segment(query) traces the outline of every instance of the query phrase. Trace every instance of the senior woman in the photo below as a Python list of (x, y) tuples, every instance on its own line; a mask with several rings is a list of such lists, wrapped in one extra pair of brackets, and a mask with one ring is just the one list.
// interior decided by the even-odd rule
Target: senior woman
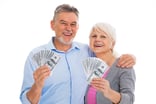
[(85, 104), (129, 104), (133, 104), (135, 96), (134, 97), (135, 83), (136, 78), (134, 69), (132, 67), (130, 68), (121, 68), (116, 66), (118, 59), (118, 58), (114, 53), (114, 49), (113, 51), (116, 41), (116, 35), (114, 27), (107, 23), (97, 23), (92, 27), (91, 32), (89, 37), (90, 41), (90, 45), (89, 43), (91, 49), (95, 54), (96, 57), (99, 58), (105, 62), (109, 67), (106, 74), (101, 78), (93, 78), (93, 79), (88, 87), (85, 97)]

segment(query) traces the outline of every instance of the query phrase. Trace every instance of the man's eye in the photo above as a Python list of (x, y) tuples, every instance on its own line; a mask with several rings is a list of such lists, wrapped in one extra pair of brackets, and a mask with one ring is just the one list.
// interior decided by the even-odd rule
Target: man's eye
[(67, 23), (64, 21), (60, 21), (60, 24), (66, 25)]
[(95, 35), (90, 36), (94, 38), (98, 36)]
[(60, 23), (66, 25), (68, 23), (62, 22)]
[(70, 25), (72, 26), (76, 26), (76, 24), (74, 23), (72, 24)]
[(70, 23), (71, 27), (76, 27), (77, 23), (71, 23), (71, 25)]

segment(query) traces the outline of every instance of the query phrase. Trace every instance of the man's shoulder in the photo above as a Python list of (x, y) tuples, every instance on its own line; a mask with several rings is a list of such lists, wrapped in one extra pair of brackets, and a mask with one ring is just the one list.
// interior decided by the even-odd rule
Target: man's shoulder
[(83, 47), (87, 48), (85, 47), (89, 48), (88, 44), (83, 43), (79, 42), (73, 42), (73, 43), (81, 48), (85, 48)]
[(48, 44), (41, 44), (43, 45), (39, 45), (34, 48), (29, 52), (31, 53), (36, 53), (42, 50), (44, 50), (48, 49)]
[(88, 44), (78, 42), (74, 42), (74, 43), (80, 51), (89, 55), (90, 56), (94, 56), (93, 52), (90, 50), (92, 49), (90, 49)]

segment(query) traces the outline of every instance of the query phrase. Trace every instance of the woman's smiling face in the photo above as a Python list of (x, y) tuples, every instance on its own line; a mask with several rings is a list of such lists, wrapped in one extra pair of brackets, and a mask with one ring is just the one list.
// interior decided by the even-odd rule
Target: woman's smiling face
[(112, 50), (113, 46), (111, 38), (103, 31), (99, 29), (93, 29), (90, 35), (90, 47), (92, 51), (96, 54), (97, 53), (105, 53)]

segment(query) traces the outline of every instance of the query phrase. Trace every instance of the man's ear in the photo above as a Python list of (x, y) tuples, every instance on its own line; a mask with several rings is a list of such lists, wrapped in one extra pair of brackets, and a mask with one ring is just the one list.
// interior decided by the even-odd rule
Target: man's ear
[(54, 30), (54, 21), (52, 19), (50, 22), (51, 29)]
[(78, 30), (79, 28), (79, 23), (77, 28)]

